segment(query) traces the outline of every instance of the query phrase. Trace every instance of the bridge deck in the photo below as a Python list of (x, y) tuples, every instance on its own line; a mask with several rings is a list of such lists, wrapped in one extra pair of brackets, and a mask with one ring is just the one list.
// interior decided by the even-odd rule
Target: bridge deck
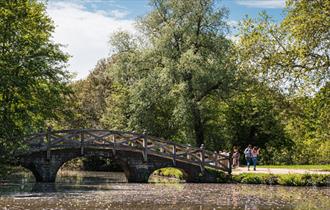
[(75, 149), (80, 148), (81, 154), (83, 155), (85, 149), (109, 149), (115, 154), (117, 150), (122, 150), (142, 153), (144, 160), (148, 162), (148, 156), (152, 155), (173, 160), (173, 166), (178, 161), (200, 166), (202, 171), (207, 167), (225, 171), (231, 174), (231, 158), (229, 154), (223, 153), (212, 152), (204, 149), (204, 147), (198, 148), (180, 144), (160, 138), (158, 138), (147, 135), (130, 132), (90, 129), (79, 129), (75, 130), (63, 130), (55, 131), (49, 130), (46, 132), (37, 133), (24, 140), (28, 147), (28, 149), (24, 151), (24, 154), (30, 154), (35, 152), (46, 151), (47, 157), (50, 157), (51, 152), (54, 150), (65, 149)]

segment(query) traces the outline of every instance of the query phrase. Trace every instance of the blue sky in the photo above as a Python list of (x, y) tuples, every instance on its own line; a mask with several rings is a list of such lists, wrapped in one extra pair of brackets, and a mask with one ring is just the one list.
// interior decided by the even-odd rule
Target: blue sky
[[(145, 15), (152, 9), (148, 4), (149, 0), (48, 0), (47, 12), (54, 21), (56, 27), (54, 35), (54, 40), (65, 45), (63, 50), (67, 52), (72, 56), (69, 62), (68, 70), (77, 74), (76, 79), (81, 79), (86, 77), (96, 64), (99, 59), (109, 56), (111, 47), (108, 42), (110, 36), (115, 32), (121, 30), (125, 30), (134, 33), (135, 29), (134, 24), (137, 17)], [(236, 23), (246, 15), (253, 17), (257, 17), (258, 13), (264, 10), (273, 17), (276, 21), (280, 21), (283, 17), (283, 9), (285, 4), (285, 0), (222, 0), (217, 3), (228, 8), (230, 13), (228, 19), (232, 24)]]

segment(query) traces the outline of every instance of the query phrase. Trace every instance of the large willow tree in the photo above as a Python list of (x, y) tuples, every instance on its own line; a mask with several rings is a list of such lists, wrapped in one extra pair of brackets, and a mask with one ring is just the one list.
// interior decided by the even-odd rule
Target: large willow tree
[(154, 9), (139, 21), (138, 25), (142, 36), (135, 38), (122, 32), (112, 37), (112, 43), (116, 51), (114, 62), (109, 71), (114, 80), (115, 90), (109, 101), (109, 111), (103, 118), (105, 124), (115, 127), (131, 129), (141, 132), (145, 131), (151, 134), (179, 140), (197, 145), (203, 144), (205, 140), (205, 120), (202, 105), (207, 97), (214, 95), (225, 96), (228, 92), (234, 73), (230, 55), (231, 42), (226, 38), (227, 28), (225, 20), (227, 12), (212, 0), (153, 0), (149, 3)]
[(53, 22), (46, 14), (45, 9), (45, 5), (36, 0), (2, 0), (0, 3), (0, 112), (0, 160), (14, 147), (21, 136), (34, 131), (43, 126), (46, 122), (57, 118), (61, 112), (61, 108), (63, 103), (62, 99), (67, 92), (66, 86), (68, 75), (63, 69), (68, 58), (69, 57), (60, 50), (60, 46), (52, 41), (51, 37), (54, 30)]
[(293, 162), (302, 164), (321, 163), (329, 163), (330, 152), (329, 139), (330, 135), (329, 128), (330, 123), (329, 112), (330, 101), (329, 94), (330, 70), (330, 0), (316, 0), (312, 1), (306, 0), (286, 0), (286, 16), (280, 23), (274, 22), (266, 13), (262, 13), (257, 19), (248, 18), (243, 21), (241, 26), (239, 43), (237, 44), (240, 68), (253, 78), (283, 93), (289, 102), (289, 106), (285, 108), (286, 112), (282, 117), (282, 124), (285, 125), (286, 135), (296, 143), (291, 154)]

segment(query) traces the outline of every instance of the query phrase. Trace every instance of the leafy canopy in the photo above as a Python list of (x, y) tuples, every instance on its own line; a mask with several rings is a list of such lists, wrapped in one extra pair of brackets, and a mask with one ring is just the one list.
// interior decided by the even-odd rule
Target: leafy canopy
[[(69, 91), (66, 85), (70, 77), (68, 73), (64, 69), (68, 56), (60, 50), (60, 45), (53, 42), (51, 37), (54, 30), (53, 22), (46, 14), (46, 9), (44, 4), (36, 0), (4, 0), (0, 2), (0, 116), (0, 150), (7, 150), (9, 148), (16, 144), (20, 136), (37, 130), (49, 121), (57, 119), (61, 114), (62, 110), (63, 98)], [(0, 151), (2, 155), (6, 153)]]

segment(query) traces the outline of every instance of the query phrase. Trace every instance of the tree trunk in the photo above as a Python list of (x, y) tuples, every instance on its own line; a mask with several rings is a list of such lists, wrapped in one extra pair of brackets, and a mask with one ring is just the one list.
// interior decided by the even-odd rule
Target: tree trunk
[(197, 106), (197, 104), (193, 104), (192, 110), (194, 123), (194, 128), (195, 136), (196, 146), (200, 147), (203, 143), (204, 145), (204, 131), (203, 124), (201, 118), (200, 111)]
[(198, 102), (196, 101), (196, 97), (195, 97), (192, 85), (192, 75), (191, 73), (187, 73), (185, 76), (185, 81), (187, 82), (188, 86), (188, 92), (189, 98), (191, 102), (191, 107), (190, 107), (192, 115), (193, 121), (193, 127), (195, 134), (195, 142), (196, 146), (200, 147), (203, 143), (204, 145), (204, 130), (200, 111), (198, 106)]

